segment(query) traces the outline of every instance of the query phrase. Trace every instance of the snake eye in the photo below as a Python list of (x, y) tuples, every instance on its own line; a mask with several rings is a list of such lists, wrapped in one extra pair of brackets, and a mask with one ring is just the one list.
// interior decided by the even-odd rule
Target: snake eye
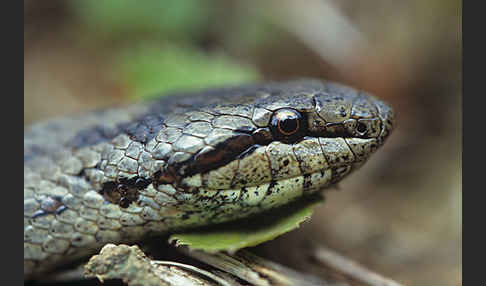
[(284, 142), (289, 143), (301, 138), (305, 127), (303, 124), (303, 118), (301, 114), (297, 111), (292, 109), (283, 108), (285, 109), (280, 109), (274, 112), (271, 121), (271, 130), (274, 136), (278, 139)]
[(363, 136), (367, 133), (367, 125), (361, 122), (358, 122), (358, 123), (356, 127), (356, 131), (358, 135)]

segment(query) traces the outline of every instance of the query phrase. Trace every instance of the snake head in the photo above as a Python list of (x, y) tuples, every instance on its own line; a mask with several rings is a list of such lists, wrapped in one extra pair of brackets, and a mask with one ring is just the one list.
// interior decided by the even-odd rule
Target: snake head
[[(208, 97), (206, 104), (179, 115), (175, 124), (183, 127), (178, 137), (172, 143), (167, 138), (167, 145), (171, 144), (171, 152), (166, 159), (168, 163), (155, 179), (159, 186), (170, 185), (186, 193), (206, 194), (225, 194), (219, 205), (246, 205), (268, 208), (284, 204), (301, 196), (319, 191), (336, 183), (352, 171), (360, 167), (384, 142), (392, 130), (394, 123), (393, 111), (386, 103), (366, 93), (338, 84), (316, 80), (302, 80), (283, 83), (274, 83), (230, 89), (207, 91), (208, 95), (214, 93), (232, 94), (227, 98), (218, 96), (214, 102)], [(197, 204), (195, 198), (192, 207), (203, 208)], [(166, 138), (172, 137), (168, 127)]]

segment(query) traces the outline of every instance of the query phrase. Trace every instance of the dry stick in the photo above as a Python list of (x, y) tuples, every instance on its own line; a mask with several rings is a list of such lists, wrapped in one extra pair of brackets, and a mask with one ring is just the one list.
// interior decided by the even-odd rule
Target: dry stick
[(355, 262), (323, 246), (317, 246), (312, 255), (317, 261), (331, 271), (339, 274), (350, 280), (360, 282), (361, 284), (373, 286), (400, 286), (402, 285), (390, 279), (384, 277), (367, 269)]
[(99, 255), (93, 256), (85, 267), (85, 277), (96, 277), (102, 281), (108, 279), (121, 279), (130, 286), (137, 285), (152, 285), (156, 286), (163, 285), (177, 286), (184, 285), (201, 285), (205, 286), (218, 285), (227, 286), (253, 285), (260, 286), (283, 285), (306, 285), (343, 286), (350, 285), (399, 286), (400, 284), (370, 271), (350, 260), (323, 247), (317, 248), (313, 255), (315, 260), (327, 267), (323, 270), (328, 277), (341, 276), (339, 281), (323, 280), (309, 274), (301, 273), (243, 250), (234, 254), (220, 253), (207, 253), (202, 251), (190, 250), (184, 246), (177, 249), (184, 254), (210, 266), (208, 269), (202, 269), (195, 266), (174, 262), (150, 260), (137, 246), (117, 245), (109, 244), (102, 249)]
[(226, 281), (222, 278), (208, 271), (203, 270), (194, 266), (175, 262), (169, 261), (162, 261), (154, 260), (150, 263), (154, 265), (174, 266), (187, 270), (192, 271), (206, 277), (211, 279), (218, 283), (222, 286), (232, 286), (230, 283)]
[(232, 255), (222, 252), (212, 254), (195, 250), (192, 251), (182, 247), (179, 250), (186, 255), (212, 266), (216, 268), (229, 273), (253, 285), (259, 286), (280, 285), (300, 285), (304, 286), (311, 285), (337, 285), (329, 281), (325, 281), (309, 274), (304, 274), (257, 256), (247, 251), (240, 251)]
[(136, 246), (107, 244), (103, 247), (98, 255), (94, 255), (85, 266), (85, 278), (96, 278), (102, 282), (109, 279), (120, 279), (126, 284), (130, 286), (191, 286), (213, 286), (217, 285), (213, 279), (208, 281), (207, 276), (195, 275), (193, 269), (187, 272), (187, 267), (172, 266), (166, 265), (154, 265), (150, 259)]

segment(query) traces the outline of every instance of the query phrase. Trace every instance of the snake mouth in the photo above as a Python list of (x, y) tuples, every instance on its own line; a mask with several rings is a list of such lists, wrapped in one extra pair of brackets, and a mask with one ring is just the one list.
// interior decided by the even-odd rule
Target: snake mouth
[(162, 190), (173, 186), (179, 192), (185, 193), (206, 192), (213, 193), (218, 192), (229, 193), (249, 190), (259, 193), (264, 189), (271, 192), (273, 188), (295, 193), (307, 193), (322, 189), (338, 182), (353, 170), (362, 165), (379, 146), (380, 140), (373, 138), (342, 138), (306, 137), (300, 141), (292, 144), (275, 141), (267, 145), (255, 145), (243, 154), (226, 164), (207, 171), (184, 177), (179, 177), (158, 171), (150, 179), (137, 177), (104, 183), (101, 192), (108, 201), (118, 204), (122, 207), (128, 207), (130, 203), (138, 199), (139, 191), (153, 184), (154, 189)]
[(253, 185), (234, 187), (227, 189), (201, 187), (195, 188), (192, 193), (176, 192), (171, 185), (161, 185), (159, 191), (172, 193), (175, 192), (175, 196), (190, 203), (179, 206), (185, 211), (190, 211), (199, 212), (203, 209), (206, 214), (210, 214), (212, 222), (221, 222), (238, 217), (246, 217), (265, 209), (275, 208), (311, 195), (315, 194), (332, 185), (354, 170), (361, 166), (361, 162), (357, 162), (350, 165), (320, 169), (308, 174), (303, 174), (281, 178)]
[[(182, 190), (190, 192), (196, 189), (202, 189), (219, 191), (246, 188), (283, 180), (290, 180), (301, 176), (304, 180), (303, 185), (311, 186), (310, 180), (318, 175), (326, 173), (326, 181), (330, 184), (338, 182), (356, 165), (362, 164), (378, 147), (377, 139), (347, 138), (320, 138), (307, 137), (295, 144), (288, 144), (277, 141), (272, 142), (265, 146), (255, 146), (252, 151), (224, 165), (204, 173), (198, 173), (183, 178), (176, 183)], [(328, 184), (320, 180), (319, 186)]]

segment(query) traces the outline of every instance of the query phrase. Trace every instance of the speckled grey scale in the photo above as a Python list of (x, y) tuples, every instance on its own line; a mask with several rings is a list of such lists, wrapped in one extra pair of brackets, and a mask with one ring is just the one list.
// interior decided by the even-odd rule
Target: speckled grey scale
[[(24, 133), (24, 272), (27, 280), (57, 267), (95, 252), (106, 243), (134, 242), (149, 234), (158, 234), (175, 230), (229, 221), (257, 214), (288, 203), (332, 185), (363, 164), (382, 144), (393, 128), (394, 118), (392, 109), (383, 102), (363, 92), (341, 85), (319, 80), (295, 80), (297, 81), (263, 83), (209, 89), (198, 92), (179, 93), (132, 105), (115, 107), (69, 117), (54, 119), (28, 127)], [(291, 109), (300, 114), (300, 119), (279, 120), (276, 115), (282, 108)]]

